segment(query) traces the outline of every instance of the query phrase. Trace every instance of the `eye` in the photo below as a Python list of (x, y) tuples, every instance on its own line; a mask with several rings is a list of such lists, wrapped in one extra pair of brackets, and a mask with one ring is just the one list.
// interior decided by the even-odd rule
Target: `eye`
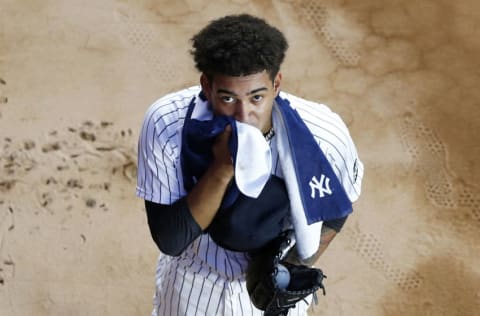
[(235, 102), (235, 98), (234, 98), (230, 96), (221, 96), (221, 98), (222, 102), (226, 103), (230, 103), (228, 104)]
[(253, 101), (255, 102), (259, 102), (263, 100), (263, 95), (254, 95), (252, 98)]

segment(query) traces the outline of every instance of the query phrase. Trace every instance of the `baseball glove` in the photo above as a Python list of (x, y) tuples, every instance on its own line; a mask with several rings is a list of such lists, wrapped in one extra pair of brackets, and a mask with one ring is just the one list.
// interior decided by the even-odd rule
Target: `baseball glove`
[(316, 291), (322, 289), (325, 296), (325, 289), (322, 282), (326, 277), (320, 269), (316, 268), (311, 268), (304, 265), (296, 265), (282, 261), (295, 244), (295, 240), (293, 231), (289, 230), (260, 251), (251, 254), (251, 260), (248, 267), (246, 275), (246, 282), (247, 288), (251, 301), (258, 309), (263, 310), (265, 316), (287, 315), (290, 308), (294, 308), (297, 302), (304, 300), (308, 296), (313, 294), (316, 301)]

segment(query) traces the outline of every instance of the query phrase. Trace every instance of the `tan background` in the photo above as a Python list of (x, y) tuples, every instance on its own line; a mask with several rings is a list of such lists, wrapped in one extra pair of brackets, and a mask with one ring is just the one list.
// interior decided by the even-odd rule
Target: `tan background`
[(188, 39), (211, 19), (229, 13), (247, 12), (260, 15), (284, 31), (291, 45), (284, 67), (284, 90), (324, 103), (342, 115), (350, 129), (365, 166), (363, 194), (345, 228), (319, 263), (328, 276), (326, 294), (311, 315), (480, 315), (480, 167), (478, 161), (480, 157), (480, 4), (473, 0), (445, 1), (438, 0), (406, 1), (362, 0), (302, 1), (225, 1), (160, 1), (0, 0), (0, 315), (149, 315), (157, 251), (147, 229), (142, 202), (134, 197), (136, 144), (141, 121), (147, 106), (165, 93), (199, 82), (188, 53)]

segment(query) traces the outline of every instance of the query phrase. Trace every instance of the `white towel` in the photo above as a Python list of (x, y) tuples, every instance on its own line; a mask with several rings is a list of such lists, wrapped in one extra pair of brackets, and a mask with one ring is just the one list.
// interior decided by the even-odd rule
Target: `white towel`
[(296, 241), (297, 251), (301, 259), (305, 259), (309, 258), (315, 254), (320, 244), (320, 235), (323, 222), (321, 221), (308, 225), (300, 195), (299, 186), (295, 172), (296, 169), (294, 165), (290, 149), (292, 146), (286, 133), (286, 127), (279, 109), (275, 105), (272, 112), (272, 117), (276, 135), (275, 139), (280, 159), (280, 164), (284, 177), (290, 202), (292, 223), (294, 227)]

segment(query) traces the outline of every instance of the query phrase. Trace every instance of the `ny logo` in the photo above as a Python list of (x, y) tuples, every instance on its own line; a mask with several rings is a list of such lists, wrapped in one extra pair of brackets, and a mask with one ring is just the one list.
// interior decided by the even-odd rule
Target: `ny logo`
[(325, 194), (331, 195), (333, 193), (332, 192), (329, 185), (330, 179), (324, 175), (322, 173), (320, 180), (320, 182), (314, 175), (312, 178), (310, 182), (309, 183), (311, 190), (311, 198), (314, 199), (316, 190), (318, 190), (319, 194), (319, 197), (322, 198), (326, 195)]

